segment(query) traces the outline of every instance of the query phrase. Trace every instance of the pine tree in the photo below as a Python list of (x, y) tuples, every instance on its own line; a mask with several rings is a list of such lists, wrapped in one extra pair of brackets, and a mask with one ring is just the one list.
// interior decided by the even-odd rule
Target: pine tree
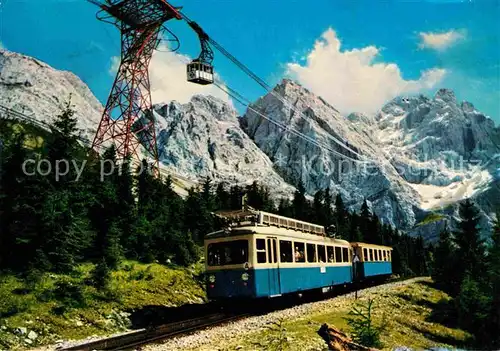
[(359, 224), (359, 218), (357, 214), (353, 212), (350, 216), (349, 225), (349, 231), (348, 240), (351, 242), (363, 242), (363, 238), (360, 230), (359, 229), (358, 222)]
[(67, 190), (55, 190), (49, 194), (42, 206), (42, 225), (40, 233), (46, 233), (42, 237), (44, 242), (40, 244), (42, 251), (47, 258), (51, 265), (52, 270), (63, 273), (71, 272), (76, 264), (81, 259), (82, 251), (89, 243), (83, 240), (90, 237), (85, 234), (87, 227), (86, 223), (80, 222), (81, 218), (73, 212), (71, 204), (71, 193)]
[(289, 217), (293, 217), (293, 212), (292, 207), (289, 200), (285, 198), (282, 198), (279, 203), (278, 210), (278, 214), (282, 216)]
[(241, 209), (242, 205), (242, 198), (243, 192), (242, 190), (239, 186), (235, 185), (231, 187), (230, 192), (230, 208), (234, 210)]
[(349, 225), (348, 220), (349, 214), (345, 207), (343, 200), (339, 192), (336, 197), (335, 204), (334, 220), (335, 220), (334, 224), (336, 228), (337, 233), (337, 237), (347, 239), (349, 235)]
[(215, 199), (216, 197), (216, 208), (221, 210), (225, 210), (230, 209), (230, 195), (228, 191), (226, 189), (223, 183), (220, 183), (217, 185)]
[(50, 185), (46, 183), (46, 179), (36, 174), (30, 175), (23, 172), (23, 164), (30, 156), (24, 146), (25, 135), (21, 133), (12, 138), (12, 140), (4, 145), (2, 164), (1, 191), (0, 211), (2, 215), (0, 223), (0, 268), (8, 268), (22, 271), (31, 266), (35, 266), (34, 260), (37, 255), (37, 250), (40, 243), (39, 231), (41, 223), (41, 214), (40, 210)]
[(307, 201), (305, 195), (305, 188), (302, 182), (300, 182), (294, 194), (294, 197), (292, 202), (293, 214), (294, 218), (299, 220), (308, 221), (308, 206)]
[(365, 199), (362, 205), (360, 210), (359, 221), (359, 227), (362, 235), (365, 241), (369, 243), (373, 243), (374, 236), (370, 229), (371, 228), (371, 224), (372, 216), (366, 199)]
[[(51, 164), (50, 180), (57, 189), (67, 189), (69, 182), (76, 178), (74, 167), (69, 167), (73, 161), (82, 160), (82, 155), (79, 154), (79, 148), (77, 135), (78, 131), (77, 126), (77, 120), (74, 116), (75, 111), (71, 108), (71, 95), (61, 114), (57, 116), (50, 126), (51, 132), (47, 142), (47, 157)], [(59, 176), (55, 174), (58, 168), (66, 174), (60, 174)]]
[(497, 330), (500, 330), (500, 212), (497, 212), (496, 219), (492, 234), (492, 244), (488, 253), (488, 270), (489, 280), (491, 283), (491, 294), (492, 298), (489, 321), (490, 326), (489, 330), (492, 337), (491, 343), (492, 349), (496, 349), (500, 348), (500, 335)]
[(322, 225), (327, 226), (325, 215), (324, 206), (324, 193), (322, 190), (318, 190), (314, 195), (313, 204), (312, 209), (313, 207), (313, 213), (312, 222)]
[(470, 332), (475, 336), (477, 345), (480, 345), (490, 338), (487, 327), (490, 322), (488, 319), (489, 311), (489, 307), (491, 304), (491, 298), (487, 296), (481, 288), (481, 284), (475, 279), (471, 277), (467, 272), (460, 287), (459, 293), (455, 301), (457, 306), (458, 314), (458, 320), (460, 327)]
[(460, 204), (459, 208), (460, 220), (458, 226), (458, 231), (454, 232), (455, 238), (455, 242), (458, 246), (457, 255), (460, 259), (457, 263), (456, 269), (459, 276), (458, 282), (462, 280), (467, 271), (471, 277), (480, 277), (483, 275), (485, 266), (485, 252), (483, 242), (480, 237), (479, 226), (479, 212), (473, 203), (468, 199)]
[[(82, 152), (77, 141), (77, 122), (72, 109), (69, 100), (64, 109), (51, 125), (52, 133), (46, 142), (47, 156), (52, 166), (52, 171), (49, 178), (44, 180), (52, 185), (45, 190), (46, 195), (41, 210), (42, 222), (39, 232), (40, 248), (38, 252), (40, 256), (46, 257), (55, 271), (68, 272), (72, 270), (75, 263), (81, 259), (84, 251), (90, 244), (92, 240), (92, 234), (89, 228), (87, 209), (89, 198), (89, 192), (88, 185), (81, 181), (75, 181), (76, 175), (73, 167), (69, 167), (69, 163), (83, 164)], [(66, 174), (57, 174), (59, 164), (59, 170)], [(65, 162), (64, 166), (59, 162)]]
[(120, 231), (120, 242), (125, 249), (128, 249), (130, 240), (133, 235), (132, 229), (137, 219), (137, 210), (133, 192), (134, 182), (133, 175), (131, 171), (130, 163), (131, 157), (126, 157), (121, 165), (120, 171), (116, 178), (117, 207), (119, 210), (117, 214), (117, 220)]
[[(99, 166), (97, 172), (94, 172), (94, 180), (93, 185), (94, 201), (90, 207), (89, 216), (92, 225), (96, 233), (95, 242), (93, 246), (93, 251), (99, 263), (104, 258), (105, 267), (108, 269), (116, 269), (122, 255), (122, 248), (120, 244), (119, 216), (121, 209), (119, 205), (117, 190), (117, 182), (118, 172), (115, 168), (116, 162), (116, 151), (113, 145), (103, 153), (103, 158), (106, 162), (103, 163), (103, 170)], [(101, 171), (105, 174), (110, 174), (101, 180), (100, 175)]]
[(427, 260), (426, 251), (424, 245), (424, 241), (422, 237), (423, 236), (419, 236), (414, 239), (414, 257), (412, 257), (413, 264), (414, 268), (414, 272), (419, 276), (427, 275), (429, 273), (429, 269)]
[(437, 246), (435, 250), (433, 272), (432, 277), (436, 283), (444, 288), (445, 290), (450, 291), (451, 287), (457, 284), (455, 276), (455, 256), (450, 233), (446, 225), (440, 234)]

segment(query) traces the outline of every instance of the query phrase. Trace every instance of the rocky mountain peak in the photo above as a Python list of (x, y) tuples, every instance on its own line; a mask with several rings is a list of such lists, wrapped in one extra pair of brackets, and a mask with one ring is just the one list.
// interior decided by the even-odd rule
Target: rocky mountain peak
[[(325, 100), (290, 79), (284, 79), (273, 91), (257, 100), (252, 106), (273, 122), (249, 110), (240, 118), (232, 105), (211, 96), (196, 95), (187, 103), (172, 102), (153, 106), (157, 124), (157, 140), (161, 163), (175, 173), (197, 181), (207, 177), (223, 183), (244, 185), (256, 181), (267, 186), (274, 197), (289, 197), (298, 183), (302, 182), (310, 196), (320, 189), (330, 188), (333, 193), (340, 193), (350, 210), (358, 210), (365, 199), (370, 203), (371, 210), (384, 221), (401, 229), (428, 236), (439, 231), (439, 226), (430, 228), (418, 225), (430, 212), (450, 208), (446, 215), (453, 219), (454, 203), (466, 197), (472, 197), (482, 210), (483, 226), (487, 228), (491, 214), (500, 203), (500, 128), (468, 102), (458, 104), (452, 90), (442, 88), (431, 98), (421, 95), (396, 98), (384, 105), (375, 117), (356, 113), (344, 116)], [(92, 137), (101, 117), (102, 106), (79, 78), (68, 72), (58, 71), (38, 60), (0, 50), (0, 104), (45, 121), (60, 113), (70, 93), (82, 133)], [(470, 160), (480, 161), (478, 166), (473, 166)]]
[(450, 89), (442, 88), (435, 93), (434, 99), (440, 99), (448, 103), (455, 103), (456, 105), (456, 97), (454, 91)]
[(102, 111), (102, 105), (95, 97), (85, 83), (73, 73), (65, 71), (58, 71), (47, 64), (31, 57), (1, 49), (0, 54), (0, 105), (31, 116), (49, 123), (54, 117), (60, 114), (70, 98), (78, 121), (78, 126), (81, 136), (91, 140), (99, 123)]

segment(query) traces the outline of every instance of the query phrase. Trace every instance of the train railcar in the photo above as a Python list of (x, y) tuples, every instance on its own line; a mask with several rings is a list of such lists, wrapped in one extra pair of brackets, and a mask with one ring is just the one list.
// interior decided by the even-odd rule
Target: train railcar
[(350, 244), (346, 241), (326, 237), (324, 227), (261, 211), (247, 210), (219, 213), (218, 215), (233, 222), (228, 229), (208, 234), (205, 238), (207, 293), (209, 299), (273, 297), (293, 293), (339, 285), (352, 282), (352, 253)]
[(357, 281), (361, 281), (372, 278), (379, 277), (383, 278), (392, 275), (392, 247), (356, 242), (350, 244), (354, 252), (353, 267), (355, 277), (353, 278)]

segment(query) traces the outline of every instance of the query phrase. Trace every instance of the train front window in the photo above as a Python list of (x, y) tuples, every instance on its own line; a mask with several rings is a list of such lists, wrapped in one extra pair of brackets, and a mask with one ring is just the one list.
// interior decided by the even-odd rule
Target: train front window
[(209, 244), (207, 249), (208, 253), (208, 266), (220, 266), (227, 265), (242, 264), (248, 261), (248, 240), (234, 240), (236, 241), (222, 242)]
[(266, 262), (267, 257), (266, 256), (266, 243), (265, 239), (256, 239), (256, 245), (257, 259), (257, 263), (266, 263), (267, 261)]

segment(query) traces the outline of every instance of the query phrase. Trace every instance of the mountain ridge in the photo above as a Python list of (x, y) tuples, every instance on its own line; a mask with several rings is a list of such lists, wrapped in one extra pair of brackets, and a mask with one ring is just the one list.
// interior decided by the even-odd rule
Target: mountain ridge
[[(207, 177), (219, 182), (243, 185), (256, 181), (268, 186), (275, 197), (291, 196), (297, 183), (301, 180), (309, 194), (328, 187), (342, 195), (350, 210), (357, 210), (366, 198), (372, 209), (383, 221), (415, 235), (423, 234), (431, 240), (447, 219), (456, 217), (456, 202), (469, 196), (480, 205), (483, 228), (489, 228), (494, 210), (500, 205), (500, 130), (491, 119), (480, 112), (469, 102), (458, 102), (451, 89), (439, 89), (432, 98), (421, 95), (393, 98), (374, 117), (355, 112), (343, 117), (331, 104), (295, 82), (285, 79), (273, 89), (293, 105), (285, 104), (273, 94), (266, 94), (253, 103), (243, 116), (238, 116), (235, 108), (212, 96), (195, 95), (186, 105), (174, 101), (153, 106), (157, 124), (158, 148), (163, 166), (188, 178), (200, 180)], [(82, 81), (72, 73), (58, 71), (36, 59), (5, 51), (0, 51), (0, 104), (13, 109), (26, 108), (37, 118), (44, 120), (59, 113), (62, 103), (55, 95), (71, 94), (81, 134), (91, 138), (99, 122), (102, 106)], [(429, 214), (437, 211), (444, 214), (443, 219), (421, 225)], [(254, 112), (259, 111), (275, 122), (282, 123), (281, 128)], [(473, 165), (470, 160), (476, 160), (481, 164)]]

